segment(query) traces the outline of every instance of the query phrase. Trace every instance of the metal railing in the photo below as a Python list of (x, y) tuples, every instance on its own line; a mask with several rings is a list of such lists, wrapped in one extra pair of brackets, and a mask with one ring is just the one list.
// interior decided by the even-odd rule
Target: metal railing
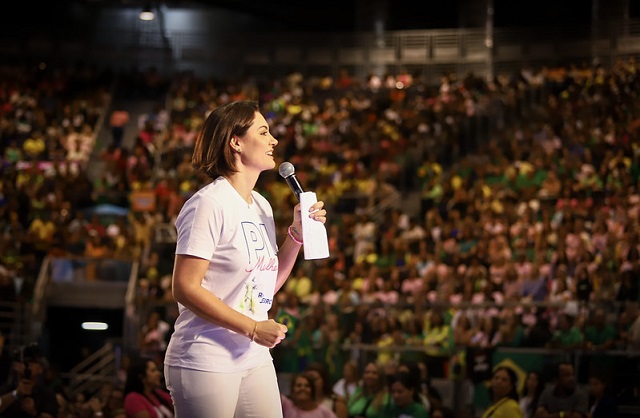
[(70, 393), (93, 393), (97, 392), (103, 383), (108, 382), (115, 383), (116, 375), (119, 365), (119, 347), (112, 342), (107, 342), (104, 346), (94, 352), (75, 366), (67, 373), (62, 373), (61, 377), (69, 382), (69, 387)]
[(43, 39), (29, 39), (0, 43), (0, 51), (9, 56), (17, 54), (58, 60), (82, 58), (99, 66), (113, 67), (114, 63), (120, 63), (127, 68), (132, 65), (168, 72), (187, 70), (205, 76), (215, 73), (223, 76), (254, 75), (284, 75), (298, 70), (304, 74), (337, 76), (341, 69), (349, 69), (352, 75), (363, 76), (372, 73), (397, 73), (403, 70), (419, 74), (429, 83), (437, 83), (443, 73), (454, 72), (461, 74), (472, 72), (478, 76), (489, 78), (497, 74), (515, 72), (524, 66), (548, 66), (592, 63), (594, 59), (609, 68), (618, 58), (637, 57), (640, 53), (640, 22), (631, 20), (598, 22), (598, 27), (569, 25), (558, 28), (547, 27), (516, 29), (494, 28), (490, 35), (482, 28), (398, 31), (381, 34), (369, 33), (259, 33), (235, 33), (215, 34), (184, 30), (164, 30), (149, 28), (103, 30), (83, 40)]

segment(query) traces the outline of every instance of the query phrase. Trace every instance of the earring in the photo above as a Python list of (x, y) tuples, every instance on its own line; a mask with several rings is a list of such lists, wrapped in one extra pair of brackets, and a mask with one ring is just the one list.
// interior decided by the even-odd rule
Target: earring
[(235, 150), (236, 151), (239, 153), (241, 153), (241, 151), (240, 147), (236, 147)]

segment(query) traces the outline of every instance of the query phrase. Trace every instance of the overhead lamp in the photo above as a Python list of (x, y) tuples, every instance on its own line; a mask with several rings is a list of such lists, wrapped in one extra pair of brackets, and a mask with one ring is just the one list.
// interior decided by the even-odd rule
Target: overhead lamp
[(107, 330), (109, 327), (107, 323), (101, 322), (91, 322), (87, 321), (89, 322), (83, 322), (81, 325), (82, 329), (87, 330), (94, 331), (98, 331)]
[(145, 21), (150, 21), (154, 19), (155, 15), (152, 11), (150, 6), (145, 6), (145, 7), (141, 12), (139, 15), (139, 19)]

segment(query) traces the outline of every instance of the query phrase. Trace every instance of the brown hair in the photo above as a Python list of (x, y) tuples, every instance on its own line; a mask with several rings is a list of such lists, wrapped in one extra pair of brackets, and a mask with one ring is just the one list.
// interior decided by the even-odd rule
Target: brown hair
[(234, 136), (244, 136), (255, 118), (255, 113), (259, 111), (258, 102), (250, 100), (243, 100), (222, 105), (211, 112), (207, 117), (197, 135), (192, 158), (192, 166), (214, 180), (219, 176), (225, 176), (236, 172), (235, 162), (229, 140)]

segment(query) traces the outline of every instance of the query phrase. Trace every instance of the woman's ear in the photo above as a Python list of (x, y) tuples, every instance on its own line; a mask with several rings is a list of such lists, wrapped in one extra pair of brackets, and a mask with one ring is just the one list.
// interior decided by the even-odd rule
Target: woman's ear
[(238, 137), (234, 135), (230, 140), (230, 145), (231, 149), (239, 153), (241, 152), (241, 149)]

